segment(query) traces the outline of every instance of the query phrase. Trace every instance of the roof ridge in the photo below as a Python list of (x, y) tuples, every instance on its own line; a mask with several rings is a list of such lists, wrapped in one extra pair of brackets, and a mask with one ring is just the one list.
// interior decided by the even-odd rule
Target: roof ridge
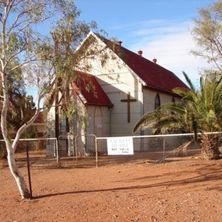
[(159, 64), (157, 64), (146, 58), (137, 54), (137, 53), (132, 51), (125, 47), (115, 41), (110, 40), (103, 36), (98, 33), (91, 33), (94, 35), (99, 39), (122, 60), (135, 75), (136, 76), (143, 82), (143, 85), (149, 88), (156, 89), (157, 91), (161, 90), (164, 92), (172, 92), (173, 89), (178, 87), (182, 88), (189, 89), (189, 88), (176, 74), (169, 70)]
[[(157, 63), (152, 62), (152, 61), (145, 57), (139, 55), (135, 52), (121, 45), (117, 45), (119, 44), (111, 40), (106, 38), (98, 33), (91, 32), (94, 34), (102, 40), (105, 39), (103, 40), (108, 41), (119, 46), (121, 48), (130, 52), (131, 53), (132, 53), (138, 57), (139, 59), (143, 59), (147, 61), (148, 62), (153, 63), (151, 64), (156, 65), (163, 69), (164, 69), (169, 72), (172, 73), (175, 77), (179, 79), (176, 74), (169, 70)], [(111, 49), (113, 52), (112, 48)]]

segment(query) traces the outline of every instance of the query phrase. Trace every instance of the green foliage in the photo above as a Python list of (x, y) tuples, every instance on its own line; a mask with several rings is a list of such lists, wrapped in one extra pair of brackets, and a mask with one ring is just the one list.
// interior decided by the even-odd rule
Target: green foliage
[(197, 132), (201, 133), (201, 140), (202, 156), (206, 159), (217, 159), (219, 156), (218, 144), (218, 140), (217, 136), (213, 135), (206, 135), (205, 132), (209, 132), (220, 131), (222, 128), (222, 88), (221, 79), (217, 81), (216, 79), (212, 80), (210, 77), (210, 79), (206, 76), (205, 78), (201, 77), (200, 80), (200, 89), (198, 90), (194, 88), (192, 83), (187, 75), (184, 75), (188, 83), (191, 88), (190, 90), (176, 89), (175, 88), (174, 92), (181, 97), (181, 101), (176, 103), (162, 105), (159, 109), (154, 111), (155, 112), (145, 114), (139, 122), (135, 125), (134, 131), (141, 129), (148, 128), (153, 128), (154, 132), (157, 129), (161, 129), (161, 132), (165, 133), (186, 132), (193, 132), (197, 142)]
[[(10, 159), (8, 161), (11, 172), (15, 178), (22, 198), (29, 198), (30, 194), (24, 180), (15, 163), (15, 153), (19, 139), (25, 131), (34, 121), (40, 111), (40, 102), (52, 86), (51, 80), (56, 80), (56, 83), (60, 83), (60, 78), (64, 77), (64, 85), (66, 90), (70, 83), (69, 78), (72, 71), (71, 67), (75, 66), (75, 60), (73, 56), (74, 49), (84, 32), (89, 30), (85, 24), (80, 22), (76, 23), (76, 17), (80, 14), (76, 9), (74, 0), (8, 0), (6, 1), (0, 1), (0, 78), (3, 101), (1, 109), (1, 130)], [(36, 110), (33, 110), (33, 102), (31, 97), (27, 97), (24, 91), (19, 89), (22, 85), (21, 72), (25, 82), (38, 88), (38, 96)], [(49, 36), (47, 37), (37, 32), (44, 27), (44, 22), (48, 19), (47, 26), (57, 25), (52, 32), (53, 40)], [(13, 143), (9, 135), (9, 120), (12, 116), (12, 123), (16, 123), (17, 131)], [(26, 118), (27, 110), (34, 111), (30, 118)], [(63, 85), (57, 84), (54, 86), (61, 91)], [(27, 121), (21, 126), (20, 117)]]
[[(10, 75), (7, 76), (8, 84), (9, 106), (9, 111), (7, 117), (8, 125), (9, 129), (14, 131), (18, 129), (20, 126), (26, 122), (32, 117), (35, 110), (35, 104), (33, 101), (33, 97), (31, 96), (26, 95), (24, 80), (22, 77), (22, 71), (21, 69), (17, 69), (13, 71), (11, 71)], [(14, 65), (19, 63), (18, 62), (14, 62), (13, 66)]]
[[(66, 116), (69, 117), (76, 111), (70, 100), (69, 89), (70, 83), (77, 78), (75, 71), (78, 67), (79, 61), (86, 56), (84, 50), (80, 51), (76, 54), (76, 49), (91, 29), (95, 30), (97, 27), (95, 22), (87, 23), (78, 19), (80, 14), (73, 0), (31, 0), (23, 0), (25, 1), (16, 0), (5, 3), (0, 3), (0, 11), (2, 14), (2, 25), (0, 28), (1, 33), (0, 48), (4, 65), (0, 67), (0, 71), (4, 72), (7, 77), (6, 82), (4, 79), (4, 84), (7, 84), (9, 98), (11, 107), (7, 116), (7, 120), (13, 127), (11, 128), (17, 129), (33, 115), (35, 110), (32, 97), (27, 97), (24, 88), (25, 83), (39, 88), (39, 99), (49, 92), (53, 91), (54, 99), (60, 93), (64, 94), (63, 112), (66, 112)], [(45, 20), (49, 20), (51, 28), (50, 32), (51, 36), (45, 36), (37, 32), (39, 25), (44, 25)], [(54, 80), (54, 90), (50, 89), (53, 85), (51, 80)], [(91, 56), (94, 53), (90, 52)], [(37, 102), (37, 108), (39, 103)]]
[(159, 109), (154, 111), (155, 112), (145, 114), (139, 122), (135, 125), (134, 131), (141, 129), (148, 128), (152, 128), (155, 130), (160, 128), (162, 132), (195, 132), (193, 133), (202, 132), (208, 132), (217, 131), (222, 129), (222, 87), (221, 80), (217, 81), (209, 81), (207, 77), (206, 78), (200, 77), (201, 86), (199, 90), (194, 88), (192, 83), (185, 73), (188, 84), (193, 87), (189, 90), (180, 89), (178, 88), (174, 90), (174, 93), (181, 97), (181, 101), (180, 102), (162, 105)]
[(199, 12), (199, 16), (195, 21), (195, 26), (193, 30), (193, 35), (196, 41), (200, 48), (200, 50), (199, 51), (195, 51), (194, 54), (201, 56), (207, 59), (208, 62), (215, 65), (216, 70), (222, 71), (222, 0), (217, 0), (211, 5), (207, 8), (201, 9)]
[[(97, 26), (95, 22), (88, 23), (78, 20), (80, 14), (77, 8), (73, 6), (74, 7), (69, 7), (64, 10), (64, 15), (62, 19), (58, 21), (56, 27), (52, 30), (51, 34), (53, 42), (50, 48), (45, 48), (45, 53), (50, 59), (53, 67), (55, 71), (56, 79), (55, 78), (54, 92), (55, 98), (58, 97), (59, 91), (63, 96), (62, 103), (61, 113), (71, 121), (73, 116), (77, 116), (79, 121), (84, 122), (85, 121), (81, 114), (77, 114), (78, 110), (76, 105), (72, 98), (74, 95), (70, 96), (70, 86), (73, 81), (77, 80), (82, 77), (76, 74), (76, 70), (78, 70), (78, 67), (81, 60), (88, 56), (92, 56), (94, 53), (94, 51), (88, 52), (85, 50), (78, 51), (78, 54), (76, 51), (77, 48), (89, 32), (92, 29), (96, 30)], [(87, 90), (93, 91), (93, 87), (89, 82), (86, 86)], [(95, 40), (90, 40), (84, 43), (85, 44), (83, 48), (85, 48)], [(87, 64), (84, 64), (83, 68), (87, 70)], [(69, 1), (70, 4), (73, 3), (73, 1)]]
[(14, 130), (18, 130), (20, 126), (21, 126), (29, 120), (33, 115), (35, 111), (35, 104), (33, 101), (33, 97), (31, 96), (27, 96), (25, 92), (24, 94), (10, 94), (10, 102), (11, 106), (9, 108), (9, 112), (7, 118), (8, 124), (9, 122), (9, 127)]

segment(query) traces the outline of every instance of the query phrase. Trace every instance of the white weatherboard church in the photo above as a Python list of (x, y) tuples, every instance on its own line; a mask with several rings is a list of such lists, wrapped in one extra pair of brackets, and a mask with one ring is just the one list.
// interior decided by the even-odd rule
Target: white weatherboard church
[[(74, 129), (74, 134), (79, 136), (83, 150), (88, 152), (93, 150), (93, 139), (86, 135), (93, 134), (99, 137), (118, 136), (127, 136), (132, 135), (133, 128), (135, 124), (145, 113), (150, 112), (162, 104), (172, 102), (179, 99), (172, 91), (175, 87), (188, 88), (174, 73), (158, 65), (156, 59), (150, 61), (143, 57), (141, 50), (136, 53), (124, 48), (120, 42), (115, 42), (104, 38), (92, 32), (91, 31), (80, 46), (78, 50), (84, 49), (89, 51), (98, 50), (94, 57), (86, 57), (81, 62), (83, 68), (85, 63), (89, 64), (87, 71), (83, 69), (76, 72), (80, 80), (70, 84), (71, 95), (76, 99), (73, 100), (78, 108), (79, 113), (85, 118), (85, 121), (80, 122), (78, 117), (74, 116), (74, 121), (68, 124)], [(52, 106), (48, 114), (48, 120), (50, 123), (50, 136), (55, 136), (55, 107)], [(59, 129), (59, 135), (67, 136), (68, 132), (65, 121), (60, 120)], [(146, 145), (139, 143), (133, 148), (136, 150), (146, 150)], [(105, 144), (100, 144), (99, 150), (105, 151)], [(69, 150), (67, 141), (61, 149)], [(52, 148), (48, 147), (48, 153), (53, 153)], [(90, 83), (92, 90), (87, 89), (88, 83)], [(89, 39), (93, 40), (90, 44), (86, 43)], [(106, 58), (101, 62), (101, 56)]]

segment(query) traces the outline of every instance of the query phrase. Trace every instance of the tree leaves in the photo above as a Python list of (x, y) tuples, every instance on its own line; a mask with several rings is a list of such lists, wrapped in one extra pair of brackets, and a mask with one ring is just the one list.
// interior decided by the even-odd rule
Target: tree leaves
[(187, 76), (188, 85), (192, 88), (190, 90), (174, 89), (174, 93), (175, 93), (181, 97), (181, 101), (176, 103), (171, 103), (163, 105), (157, 110), (153, 112), (145, 114), (138, 122), (134, 128), (134, 132), (138, 130), (143, 130), (147, 128), (153, 128), (154, 131), (159, 128), (160, 128), (162, 132), (194, 132), (194, 133), (207, 131), (208, 132), (216, 131), (222, 129), (222, 87), (221, 80), (211, 80), (207, 77), (201, 77), (201, 87), (199, 90), (194, 88), (193, 84)]
[(197, 55), (206, 58), (208, 62), (215, 66), (216, 70), (222, 70), (222, 0), (217, 0), (217, 1), (207, 8), (201, 9), (199, 12), (199, 16), (198, 18), (193, 21), (195, 21), (195, 25), (192, 32), (197, 44), (200, 46), (199, 50), (193, 52)]

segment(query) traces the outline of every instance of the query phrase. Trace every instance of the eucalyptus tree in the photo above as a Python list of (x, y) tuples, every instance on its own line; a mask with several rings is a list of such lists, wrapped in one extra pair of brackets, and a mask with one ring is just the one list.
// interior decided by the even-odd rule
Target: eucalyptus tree
[(212, 64), (217, 72), (221, 73), (222, 69), (222, 0), (217, 0), (212, 3), (212, 4), (205, 8), (200, 9), (198, 17), (194, 20), (194, 25), (193, 32), (192, 32), (195, 40), (199, 47), (199, 50), (194, 51), (194, 55), (195, 54), (202, 57), (206, 59), (208, 63)]
[[(88, 53), (87, 50), (84, 50), (93, 40), (88, 39), (82, 48), (81, 53), (76, 51), (78, 47), (86, 36), (90, 31), (96, 29), (97, 27), (95, 22), (87, 23), (77, 20), (79, 13), (78, 9), (74, 9), (73, 13), (66, 13), (65, 17), (58, 21), (56, 26), (51, 32), (53, 43), (50, 50), (46, 49), (46, 57), (54, 56), (53, 60), (50, 61), (56, 74), (56, 78), (54, 80), (54, 84), (51, 90), (51, 95), (53, 95), (55, 103), (55, 110), (56, 114), (55, 127), (56, 137), (60, 136), (58, 131), (59, 127), (60, 116), (63, 115), (63, 118), (65, 118), (67, 131), (71, 130), (69, 126), (73, 119), (73, 115), (77, 113), (75, 103), (73, 100), (73, 92), (70, 98), (70, 83), (82, 76), (76, 75), (76, 71), (83, 68), (86, 70), (88, 69), (86, 61), (84, 64), (84, 67), (80, 67), (80, 61), (89, 56), (93, 56), (95, 50)], [(64, 99), (61, 104), (57, 104), (60, 96)], [(60, 111), (58, 110), (60, 105)], [(78, 114), (79, 116), (82, 114)]]
[[(59, 50), (55, 44), (58, 38), (50, 38), (50, 29), (53, 36), (58, 35), (64, 41), (63, 35), (67, 30), (65, 29), (60, 33), (62, 21), (74, 25), (81, 26), (80, 23), (74, 23), (70, 21), (76, 21), (79, 14), (73, 0), (0, 0), (0, 73), (2, 93), (1, 126), (2, 135), (6, 146), (8, 163), (10, 170), (15, 180), (22, 198), (30, 198), (30, 193), (24, 179), (16, 164), (15, 157), (15, 153), (19, 139), (24, 132), (36, 119), (41, 109), (41, 101), (50, 90), (59, 70), (60, 74), (72, 64), (71, 51), (78, 42), (81, 37), (82, 29), (77, 30), (81, 33), (75, 32), (71, 34), (77, 38), (72, 43), (73, 48), (64, 43)], [(7, 118), (10, 104), (10, 100), (9, 89), (11, 86), (9, 81), (17, 70), (22, 70), (22, 75), (25, 83), (29, 86), (34, 86), (38, 89), (36, 101), (36, 106), (34, 114), (28, 119), (18, 128), (14, 139), (12, 140), (9, 135), (9, 126)], [(71, 52), (64, 55), (62, 58), (58, 56), (66, 46), (68, 47), (62, 52)], [(70, 37), (67, 32), (66, 41)], [(52, 27), (51, 23), (55, 24)]]
[(11, 74), (8, 79), (8, 90), (10, 106), (9, 107), (9, 111), (7, 117), (8, 124), (12, 130), (13, 134), (13, 131), (17, 131), (19, 127), (29, 120), (32, 116), (35, 110), (35, 104), (33, 100), (33, 97), (28, 95), (27, 94), (25, 87), (25, 82), (22, 77), (22, 70), (20, 69), (16, 69)]
[(210, 80), (206, 77), (200, 77), (200, 89), (196, 89), (186, 74), (184, 74), (188, 84), (191, 90), (178, 89), (180, 88), (174, 89), (174, 93), (178, 95), (181, 99), (179, 102), (162, 105), (161, 107), (153, 112), (145, 114), (138, 122), (135, 127), (134, 131), (141, 129), (150, 128), (157, 129), (161, 129), (162, 133), (169, 132), (167, 133), (178, 132), (193, 132), (197, 139), (197, 133), (201, 133), (200, 137), (203, 157), (206, 159), (215, 159), (219, 157), (218, 142), (218, 137), (214, 135), (209, 135), (205, 132), (211, 132), (218, 131), (222, 129), (222, 87), (221, 80), (212, 79)]

